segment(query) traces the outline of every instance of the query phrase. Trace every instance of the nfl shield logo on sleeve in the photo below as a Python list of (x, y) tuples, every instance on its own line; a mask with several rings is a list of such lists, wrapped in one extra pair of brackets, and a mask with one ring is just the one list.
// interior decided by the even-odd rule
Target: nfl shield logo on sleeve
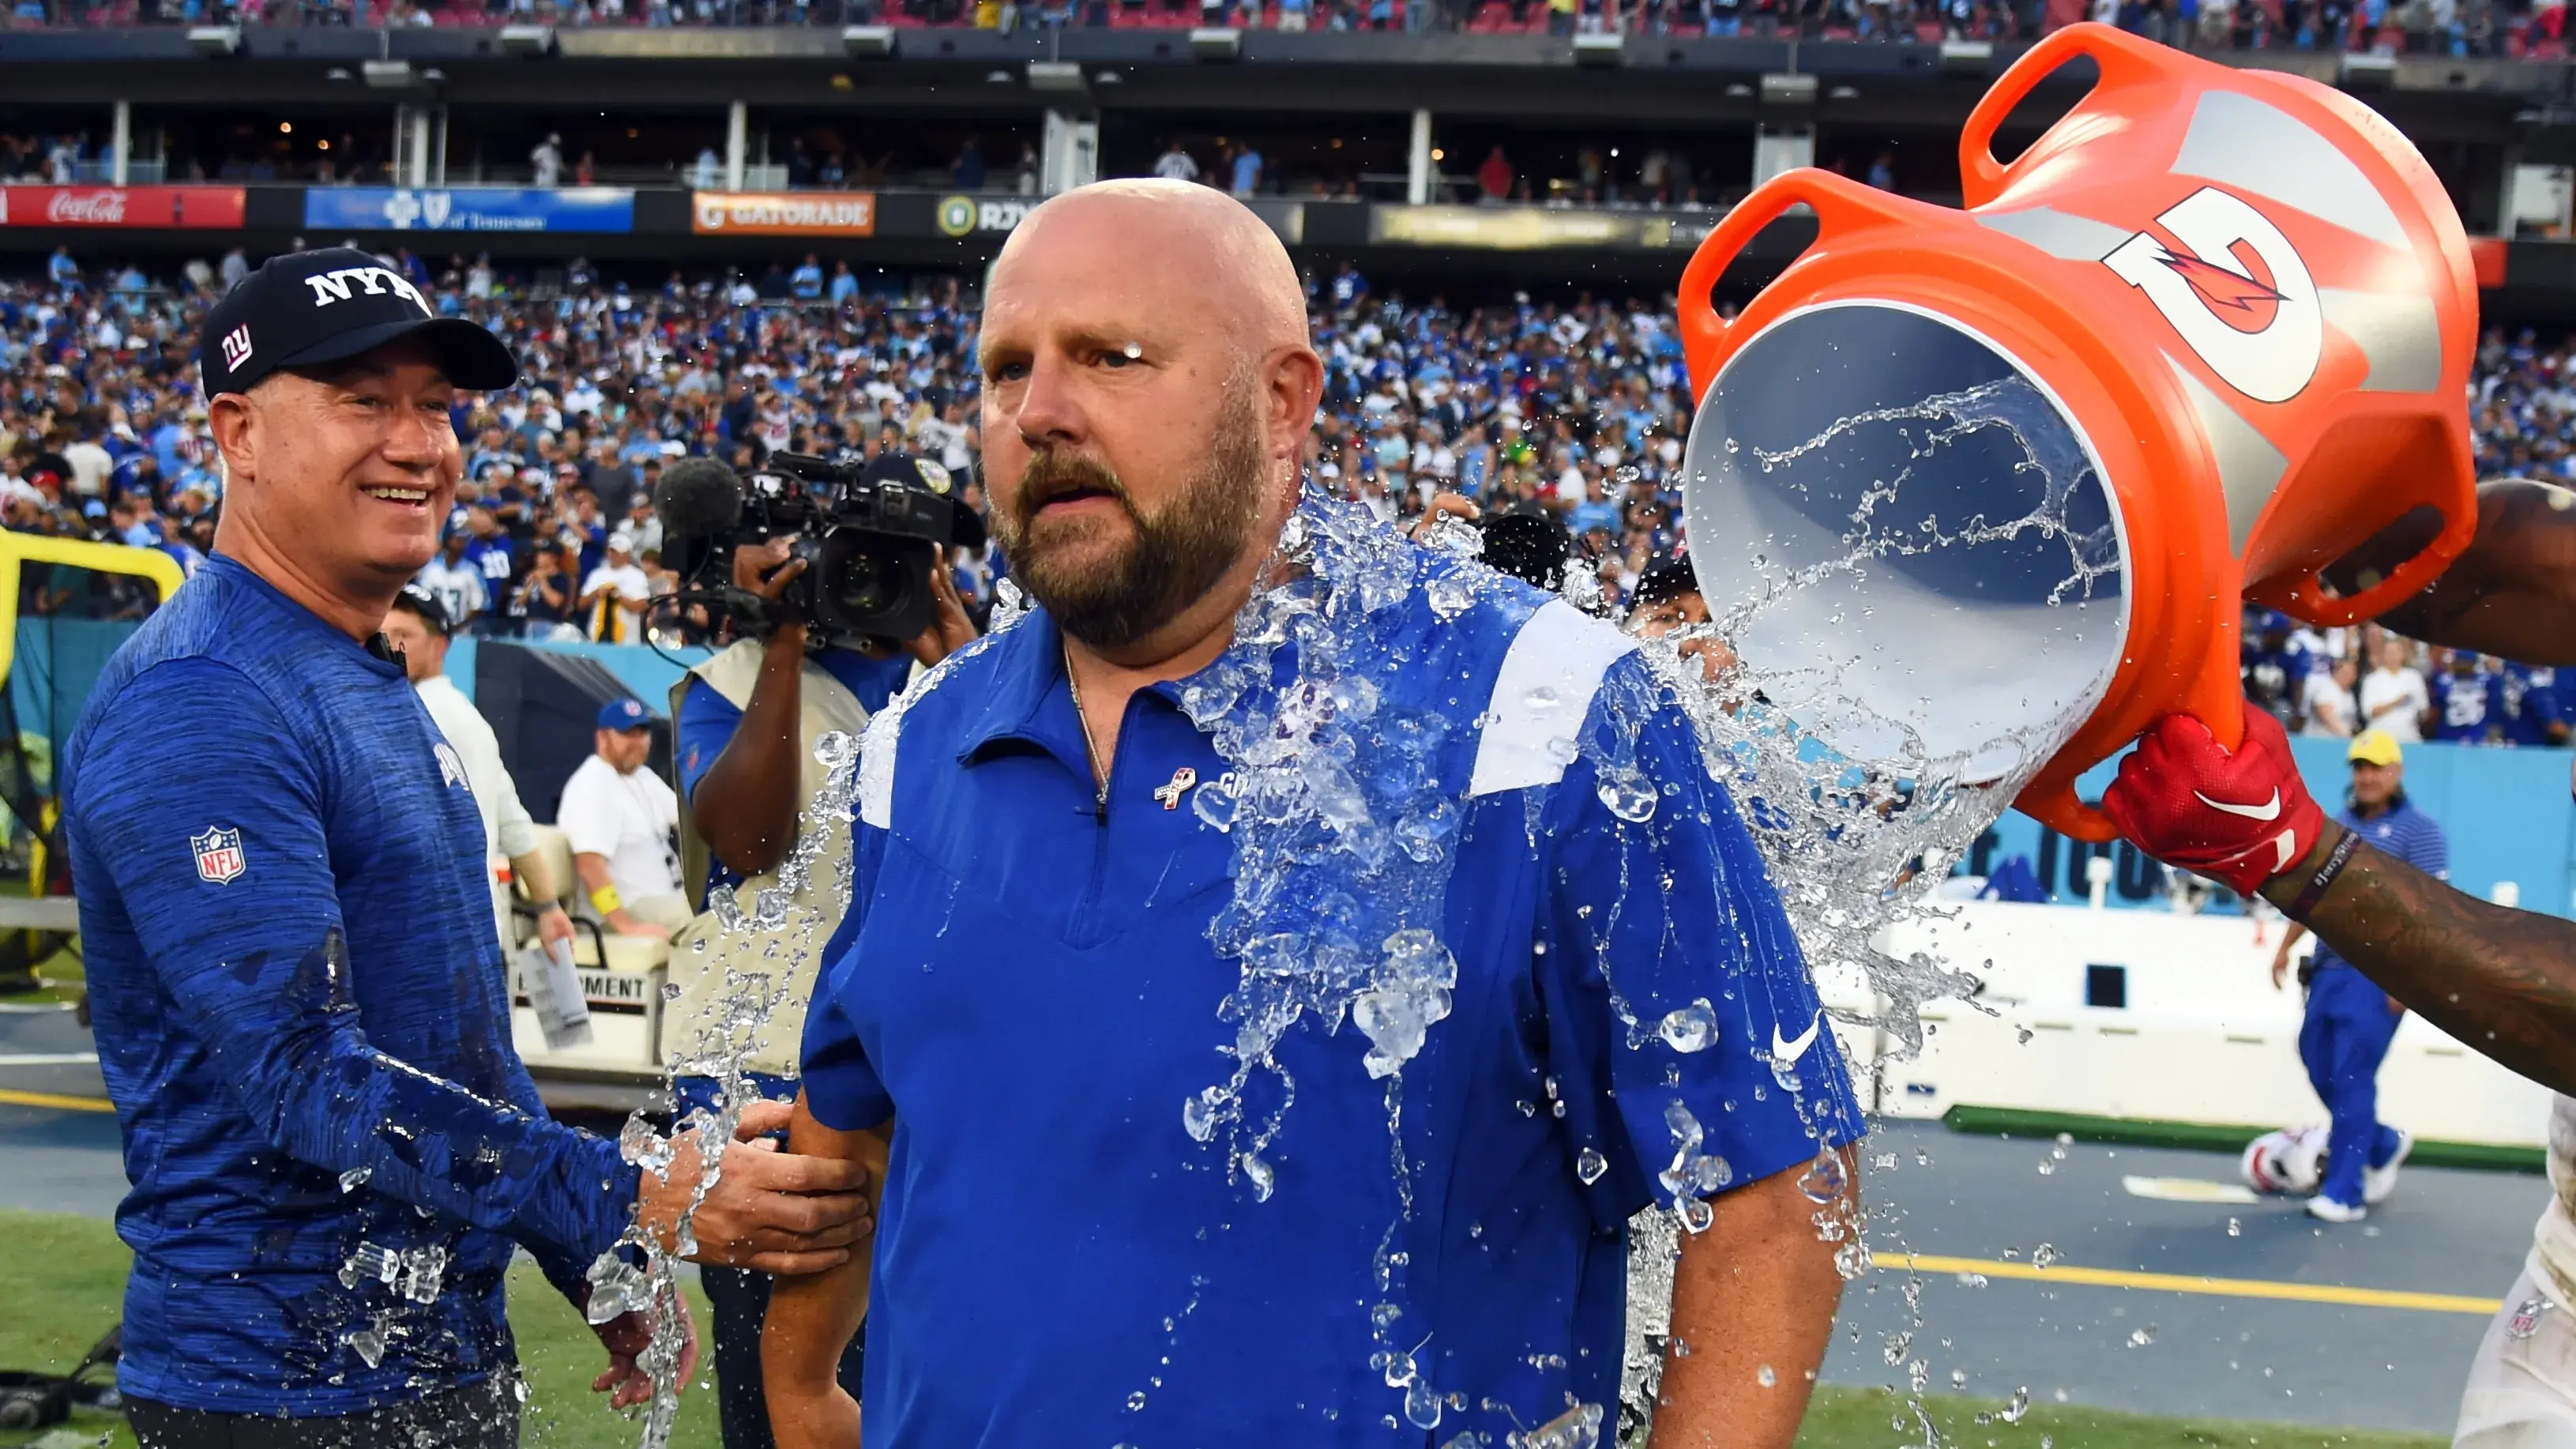
[(213, 884), (225, 884), (244, 873), (244, 857), (240, 834), (237, 829), (215, 827), (189, 838), (200, 878)]

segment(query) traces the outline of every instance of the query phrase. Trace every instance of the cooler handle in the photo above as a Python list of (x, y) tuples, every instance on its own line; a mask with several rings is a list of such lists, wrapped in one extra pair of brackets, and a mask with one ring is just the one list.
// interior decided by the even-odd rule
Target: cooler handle
[(2325, 627), (2349, 626), (2377, 617), (2424, 590), (2469, 547), (2480, 519), (2473, 495), (2468, 507), (2445, 510), (2444, 526), (2433, 542), (2390, 572), (2380, 583), (2348, 597), (2329, 594), (2321, 586), (2321, 571), (2311, 570), (2292, 579), (2276, 605), (2306, 621)]
[(1729, 325), (1717, 315), (1713, 293), (1728, 264), (1762, 229), (1801, 202), (1815, 213), (1818, 223), (1817, 242), (1861, 227), (1915, 220), (1902, 208), (1919, 205), (1820, 168), (1799, 168), (1775, 176), (1726, 213), (1692, 254), (1680, 281), (1678, 325), (1696, 404), (1713, 381)]
[(2049, 33), (2011, 65), (1973, 109), (1959, 142), (1964, 203), (1969, 209), (1983, 205), (2002, 192), (2011, 168), (1994, 160), (1990, 145), (1996, 130), (2029, 93), (2070, 59), (2086, 55), (2095, 61), (2101, 76), (2095, 92), (2156, 78), (2170, 67), (2174, 52), (2109, 25), (2087, 21)]
[[(2199, 676), (2176, 704), (2175, 711), (2199, 719), (2223, 748), (2233, 751), (2243, 744), (2245, 699), (2240, 671), (2236, 623), (2230, 619)], [(2122, 838), (2115, 824), (2097, 807), (2084, 803), (2075, 792), (2075, 779), (2081, 768), (2043, 785), (2035, 783), (2013, 802), (2017, 809), (2068, 837), (2096, 844), (2112, 842)], [(2087, 761), (2084, 769), (2099, 761)]]

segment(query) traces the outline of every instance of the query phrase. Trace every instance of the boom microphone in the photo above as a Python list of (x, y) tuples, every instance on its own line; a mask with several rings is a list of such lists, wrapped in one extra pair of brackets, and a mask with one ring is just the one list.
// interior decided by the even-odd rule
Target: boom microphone
[(691, 542), (713, 539), (730, 532), (740, 523), (745, 493), (740, 479), (732, 468), (714, 458), (694, 456), (678, 460), (665, 469), (655, 493), (654, 506), (667, 536)]

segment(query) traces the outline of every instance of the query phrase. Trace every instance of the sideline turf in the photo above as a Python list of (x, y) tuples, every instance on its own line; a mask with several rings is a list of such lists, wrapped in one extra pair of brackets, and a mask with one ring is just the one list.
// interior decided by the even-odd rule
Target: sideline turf
[[(66, 1372), (118, 1317), (129, 1255), (108, 1221), (77, 1216), (0, 1211), (0, 1367)], [(596, 1341), (568, 1304), (524, 1261), (511, 1273), (511, 1318), (531, 1390), (523, 1443), (542, 1449), (633, 1449), (641, 1427), (609, 1411), (587, 1385), (606, 1363)], [(134, 1440), (121, 1419), (80, 1415), (67, 1436), (60, 1427), (34, 1435), (0, 1434), (0, 1449), (39, 1444), (51, 1449), (108, 1444), (114, 1449), (132, 1449)], [(719, 1444), (714, 1395), (695, 1390), (684, 1394), (672, 1444), (688, 1449)], [(691, 1287), (692, 1311), (703, 1337), (708, 1321), (705, 1299)]]
[[(114, 1320), (121, 1298), (128, 1254), (104, 1219), (0, 1210), (0, 1367), (65, 1371)], [(1936, 1396), (1925, 1401), (1944, 1443), (1963, 1449), (2039, 1449), (2044, 1435), (2058, 1449), (2435, 1449), (2445, 1441), (2431, 1437), (2271, 1425), (2177, 1420), (2054, 1406), (2035, 1406), (2018, 1425), (1973, 1422), (1999, 1404)], [(531, 1267), (523, 1263), (511, 1275), (511, 1317), (532, 1391), (525, 1443), (538, 1449), (632, 1449), (640, 1426), (609, 1413), (586, 1389), (604, 1362), (586, 1327)], [(1877, 1389), (1820, 1389), (1799, 1449), (1890, 1449), (1924, 1442), (1909, 1405)], [(121, 1420), (84, 1417), (67, 1433), (59, 1428), (38, 1436), (0, 1434), (0, 1449), (43, 1443), (46, 1449), (100, 1445), (133, 1449)], [(672, 1443), (682, 1449), (713, 1449), (719, 1442), (713, 1396), (702, 1389), (686, 1393)], [(704, 1300), (692, 1290), (693, 1310), (703, 1333), (707, 1321)]]
[[(1944, 1445), (1956, 1449), (2039, 1449), (2045, 1439), (2057, 1449), (2444, 1449), (2449, 1439), (2410, 1434), (2212, 1420), (2183, 1420), (2070, 1407), (2033, 1405), (2017, 1425), (2000, 1421), (2000, 1402), (1928, 1395), (1924, 1402)], [(1910, 1405), (1883, 1389), (1820, 1388), (1799, 1439), (1800, 1449), (1889, 1449), (1923, 1444), (1924, 1437)], [(1980, 1415), (1997, 1416), (1980, 1426)]]

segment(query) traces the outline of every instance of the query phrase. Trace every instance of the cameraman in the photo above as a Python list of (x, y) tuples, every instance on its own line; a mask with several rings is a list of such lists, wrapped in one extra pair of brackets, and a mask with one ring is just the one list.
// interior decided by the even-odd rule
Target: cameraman
[[(929, 570), (936, 615), (930, 627), (910, 641), (813, 637), (812, 626), (784, 599), (808, 565), (791, 555), (792, 537), (737, 548), (731, 575), (734, 588), (775, 609), (731, 609), (737, 642), (689, 671), (672, 695), (685, 879), (709, 893), (731, 890), (747, 917), (759, 892), (775, 887), (811, 822), (802, 818), (829, 773), (816, 756), (816, 742), (828, 732), (859, 736), (871, 712), (883, 708), (916, 665), (933, 665), (977, 634), (951, 580), (943, 547)], [(743, 1060), (762, 1095), (792, 1100), (807, 999), (844, 907), (850, 840), (846, 816), (829, 821), (776, 929), (722, 932), (711, 911), (699, 915), (674, 944), (671, 978), (682, 988), (665, 1023), (664, 1040), (680, 1114), (713, 1105), (720, 1086), (703, 1057), (723, 1042), (727, 970), (763, 977), (778, 969), (778, 997)], [(773, 1443), (763, 1394), (759, 1341), (770, 1292), (769, 1274), (707, 1267), (701, 1273), (712, 1309), (721, 1424), (725, 1449), (769, 1449)], [(870, 487), (891, 481), (944, 494), (949, 479), (941, 466), (891, 452), (870, 460), (861, 481)], [(858, 1394), (860, 1348), (854, 1339), (839, 1370), (843, 1387)]]

